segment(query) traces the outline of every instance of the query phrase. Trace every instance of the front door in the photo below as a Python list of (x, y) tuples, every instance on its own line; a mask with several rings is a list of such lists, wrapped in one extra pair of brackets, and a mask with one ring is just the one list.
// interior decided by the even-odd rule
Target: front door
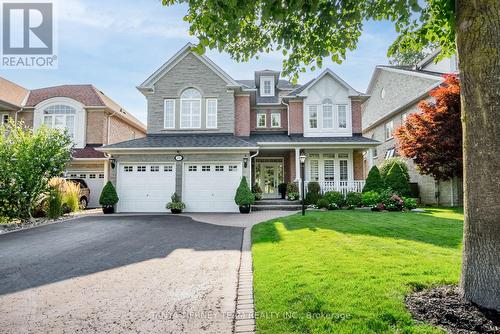
[(283, 162), (257, 162), (256, 169), (256, 181), (259, 185), (261, 189), (264, 198), (277, 198), (280, 196), (278, 192), (278, 185), (283, 182)]

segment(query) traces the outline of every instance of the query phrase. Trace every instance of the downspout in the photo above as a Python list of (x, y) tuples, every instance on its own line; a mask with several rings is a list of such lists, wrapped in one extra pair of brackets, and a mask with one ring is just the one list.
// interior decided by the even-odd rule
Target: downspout
[(18, 116), (18, 113), (22, 111), (24, 109), (22, 108), (18, 109), (20, 110), (15, 111), (14, 117), (14, 121), (17, 125)]
[(257, 150), (257, 151), (253, 156), (252, 154), (249, 158), (249, 167), (250, 171), (249, 175), (250, 183), (250, 187), (254, 186), (253, 185), (252, 174), (252, 159), (259, 155), (259, 150)]

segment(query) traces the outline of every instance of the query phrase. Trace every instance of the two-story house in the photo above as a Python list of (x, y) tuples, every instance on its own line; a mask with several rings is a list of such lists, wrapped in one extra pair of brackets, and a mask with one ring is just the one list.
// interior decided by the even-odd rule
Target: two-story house
[(259, 184), (266, 198), (278, 198), (278, 187), (280, 183), (300, 180), (300, 154), (306, 154), (305, 181), (319, 182), (323, 191), (361, 191), (364, 183), (362, 151), (376, 146), (379, 142), (361, 136), (361, 104), (369, 97), (355, 90), (330, 70), (326, 70), (313, 80), (302, 86), (280, 79), (280, 72), (269, 70), (256, 71), (253, 80), (235, 80), (204, 55), (199, 55), (191, 51), (192, 45), (187, 44), (138, 87), (147, 99), (148, 110), (147, 137), (104, 146), (98, 149), (111, 155), (115, 166), (111, 173), (119, 195), (118, 212), (164, 212), (166, 204), (174, 192), (179, 193), (189, 212), (233, 212), (239, 210), (233, 201), (240, 179), (245, 176), (250, 184)]
[[(379, 146), (367, 151), (365, 155), (365, 173), (374, 165), (380, 166), (384, 160), (391, 157), (398, 156), (397, 145), (393, 135), (394, 130), (402, 124), (408, 115), (419, 112), (418, 103), (422, 100), (430, 99), (429, 92), (443, 83), (443, 74), (457, 73), (458, 68), (455, 56), (434, 62), (440, 50), (437, 50), (414, 66), (393, 66), (381, 65), (376, 67), (367, 90), (370, 97), (363, 105), (363, 114), (362, 119), (364, 136), (382, 142)], [(407, 160), (411, 182), (418, 185), (419, 196), (423, 204), (436, 204), (452, 206), (462, 205), (463, 192), (462, 179), (457, 177), (447, 181), (438, 181), (430, 176), (420, 174), (416, 166), (411, 160)]]
[(1, 121), (5, 123), (11, 119), (15, 121), (23, 121), (26, 126), (35, 130), (43, 124), (51, 128), (66, 129), (74, 141), (74, 148), (71, 161), (66, 168), (66, 177), (84, 179), (90, 189), (89, 207), (97, 207), (100, 194), (104, 184), (108, 180), (109, 162), (109, 157), (102, 152), (94, 149), (105, 144), (111, 144), (145, 136), (145, 126), (132, 115), (121, 107), (102, 92), (92, 85), (68, 85), (29, 90), (0, 77), (0, 113)]

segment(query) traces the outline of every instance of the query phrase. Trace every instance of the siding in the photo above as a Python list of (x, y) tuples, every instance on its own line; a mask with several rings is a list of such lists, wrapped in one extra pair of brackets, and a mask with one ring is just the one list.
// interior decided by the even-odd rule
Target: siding
[[(148, 109), (148, 134), (170, 133), (174, 132), (181, 133), (197, 132), (212, 133), (234, 133), (234, 124), (235, 120), (234, 109), (234, 92), (227, 89), (226, 82), (192, 54), (187, 54), (184, 58), (175, 65), (172, 69), (156, 82), (154, 86), (155, 91), (152, 95), (147, 95)], [(183, 90), (191, 87), (198, 89), (202, 93), (201, 114), (201, 122), (202, 128), (193, 130), (180, 129), (180, 95)], [(217, 98), (218, 102), (218, 129), (206, 129), (205, 106), (205, 98)], [(176, 109), (176, 129), (167, 130), (163, 128), (164, 99), (171, 98), (176, 99), (175, 107)]]
[[(362, 121), (363, 129), (373, 124), (374, 122), (390, 113), (393, 110), (409, 102), (413, 99), (427, 92), (432, 85), (439, 82), (439, 78), (433, 79), (422, 78), (410, 75), (386, 71), (387, 70), (379, 70), (378, 78), (374, 84), (371, 92), (368, 93), (372, 96), (363, 105), (363, 110)], [(382, 99), (381, 92), (383, 90), (386, 92)]]

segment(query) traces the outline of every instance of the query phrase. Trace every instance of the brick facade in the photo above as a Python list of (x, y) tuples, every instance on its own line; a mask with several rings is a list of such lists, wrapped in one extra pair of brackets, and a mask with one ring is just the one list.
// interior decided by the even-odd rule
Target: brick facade
[(362, 151), (357, 150), (353, 150), (353, 164), (354, 180), (364, 180), (363, 154)]
[(352, 133), (355, 134), (361, 134), (362, 132), (362, 101), (354, 100), (351, 101), (352, 119)]
[(114, 116), (107, 116), (110, 123), (109, 127), (110, 131), (109, 142), (108, 144), (112, 144), (128, 140), (145, 137), (145, 133), (140, 130), (133, 127), (119, 118)]
[(104, 111), (87, 111), (87, 121), (86, 136), (86, 140), (87, 144), (102, 144), (106, 142), (105, 130), (106, 126)]
[(303, 134), (304, 130), (303, 129), (303, 101), (301, 100), (299, 101), (289, 101), (290, 129), (290, 134)]
[[(267, 132), (274, 131), (288, 131), (288, 126), (287, 113), (286, 109), (273, 109), (269, 110), (261, 109), (252, 109), (250, 113), (250, 131), (261, 131), (263, 130)], [(271, 127), (271, 113), (280, 113), (281, 121), (281, 125), (279, 128), (275, 128)], [(257, 128), (257, 114), (261, 113), (266, 113), (266, 127), (262, 128), (263, 127)]]
[(246, 137), (250, 135), (250, 95), (239, 95), (235, 97), (235, 136), (241, 136)]

